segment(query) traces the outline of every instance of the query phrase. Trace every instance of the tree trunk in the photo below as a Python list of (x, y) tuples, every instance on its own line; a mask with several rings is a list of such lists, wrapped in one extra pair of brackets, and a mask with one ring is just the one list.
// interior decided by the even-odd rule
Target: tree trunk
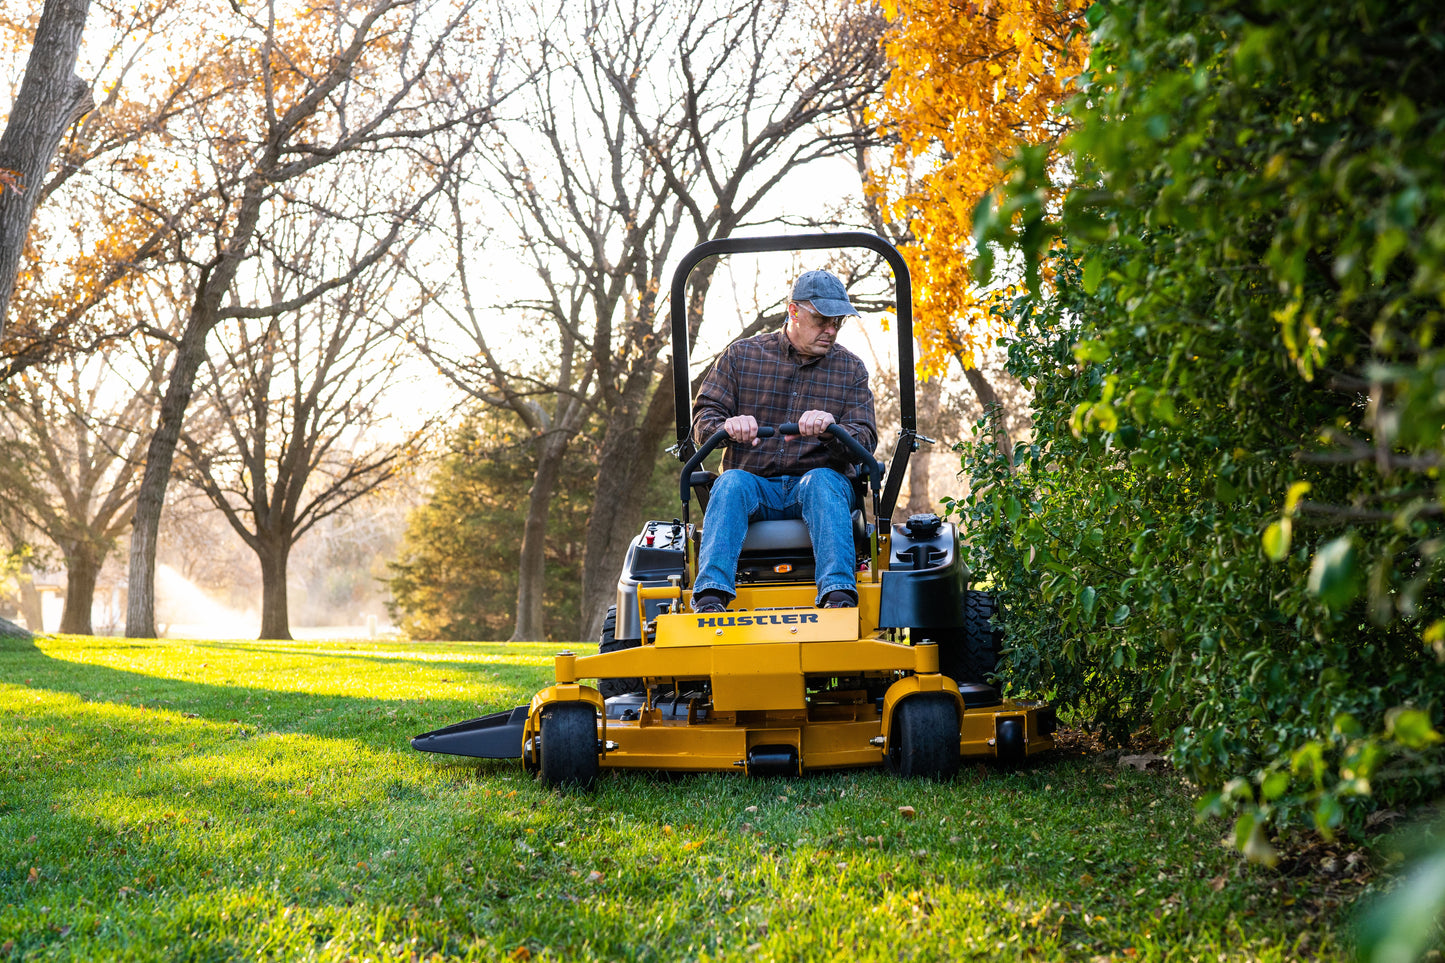
[(544, 614), (546, 543), (548, 517), (552, 496), (555, 490), (570, 437), (560, 432), (554, 432), (543, 436), (538, 442), (538, 461), (530, 492), (520, 557), (515, 628), (509, 642), (542, 641), (546, 639)]
[[(580, 634), (582, 640), (598, 639), (607, 607), (613, 603), (619, 572), (631, 539), (638, 533), (644, 499), (665, 440), (673, 435), (675, 416), (672, 360), (661, 364), (657, 379), (642, 388), (652, 391), (639, 423), (633, 413), (642, 405), (624, 398), (609, 415), (608, 427), (599, 457), (599, 473), (594, 489), (593, 510), (589, 519), (584, 558)], [(689, 344), (695, 344), (702, 319), (702, 310), (718, 261), (710, 259), (692, 273), (688, 303)], [(701, 373), (690, 388), (695, 395), (701, 380)], [(725, 236), (730, 228), (720, 229), (718, 236)]]
[(93, 635), (92, 620), (92, 610), (97, 579), (104, 560), (103, 554), (97, 552), (90, 546), (82, 543), (73, 547), (66, 555), (67, 573), (67, 589), (59, 632), (67, 634)]
[(921, 446), (920, 450), (911, 454), (909, 463), (908, 482), (908, 496), (905, 508), (906, 515), (929, 513), (937, 513), (937, 508), (930, 497), (931, 469), (932, 453), (927, 446)]
[(45, 631), (43, 623), (43, 603), (41, 595), (35, 587), (31, 572), (23, 570), (16, 577), (20, 598), (20, 611), (28, 630), (35, 634), (39, 634)]
[(599, 639), (607, 607), (614, 602), (618, 576), (628, 546), (640, 527), (643, 502), (665, 440), (674, 424), (674, 411), (670, 364), (665, 368), (639, 425), (610, 426), (601, 449), (592, 511), (588, 526), (584, 560), (580, 630), (581, 640)]
[(262, 612), (259, 638), (263, 640), (290, 640), (287, 576), (289, 546), (284, 543), (266, 542), (259, 546), (257, 553), (262, 572)]
[(9, 122), (0, 141), (0, 169), (19, 174), (21, 190), (0, 186), (0, 334), (4, 333), (6, 316), (30, 224), (53, 156), (66, 129), (94, 106), (89, 86), (73, 74), (90, 0), (46, 0), (18, 95), (11, 109)]
[(214, 322), (214, 312), (209, 312), (209, 324), (194, 311), (179, 345), (160, 411), (159, 423), (148, 447), (144, 474), (137, 492), (130, 544), (126, 631), (127, 638), (155, 638), (154, 586), (156, 555), (160, 519), (180, 431), (193, 391), (196, 374), (205, 356), (205, 340)]
[(994, 436), (995, 442), (1004, 456), (1009, 466), (1013, 466), (1014, 448), (1006, 427), (1005, 408), (997, 394), (978, 368), (967, 365), (961, 355), (957, 357), (969, 383), (979, 400)]
[[(908, 474), (908, 496), (905, 510), (909, 515), (936, 512), (936, 508), (930, 496), (932, 452), (928, 446), (922, 446), (910, 456)], [(942, 382), (936, 379), (919, 383), (916, 402), (919, 430), (926, 435), (936, 436), (938, 432), (932, 427), (937, 420), (941, 397)]]

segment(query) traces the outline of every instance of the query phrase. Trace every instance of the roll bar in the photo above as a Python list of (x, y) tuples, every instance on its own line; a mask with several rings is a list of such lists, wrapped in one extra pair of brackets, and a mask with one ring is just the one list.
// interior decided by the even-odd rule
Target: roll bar
[(692, 272), (703, 260), (727, 254), (829, 249), (856, 247), (868, 249), (884, 257), (894, 273), (897, 316), (901, 428), (908, 434), (916, 434), (916, 407), (914, 383), (913, 326), (911, 280), (906, 263), (895, 247), (882, 237), (867, 232), (841, 232), (715, 239), (696, 246), (684, 256), (674, 273), (671, 290), (671, 333), (673, 352), (673, 386), (675, 402), (677, 439), (680, 457), (687, 459), (694, 449), (690, 441), (692, 402), (688, 360), (690, 353), (686, 306), (686, 286)]
[[(674, 451), (694, 470), (720, 441), (716, 433), (699, 451), (691, 441), (692, 401), (689, 371), (690, 348), (686, 306), (686, 287), (692, 271), (705, 259), (729, 254), (850, 248), (865, 248), (881, 255), (893, 269), (897, 315), (899, 394), (901, 433), (888, 473), (888, 484), (880, 502), (877, 478), (883, 469), (870, 453), (862, 462), (873, 481), (875, 517), (889, 518), (895, 506), (909, 454), (917, 448), (911, 280), (906, 263), (891, 242), (865, 231), (714, 239), (689, 250), (676, 269), (672, 278), (670, 310), (677, 445)], [(688, 508), (690, 468), (684, 468), (681, 484), (684, 513)], [(857, 444), (845, 431), (846, 442)]]

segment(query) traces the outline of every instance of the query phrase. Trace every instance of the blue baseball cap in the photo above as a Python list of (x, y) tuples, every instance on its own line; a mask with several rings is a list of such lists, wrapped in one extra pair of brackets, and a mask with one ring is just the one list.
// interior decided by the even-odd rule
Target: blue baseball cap
[(849, 301), (844, 285), (836, 276), (825, 270), (812, 270), (804, 273), (797, 278), (792, 290), (791, 300), (810, 302), (817, 312), (828, 317), (838, 317), (858, 314)]

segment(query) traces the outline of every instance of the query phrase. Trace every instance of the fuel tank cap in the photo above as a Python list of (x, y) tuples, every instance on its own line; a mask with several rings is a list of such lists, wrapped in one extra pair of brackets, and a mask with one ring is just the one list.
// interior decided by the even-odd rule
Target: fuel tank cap
[(928, 540), (934, 538), (938, 533), (942, 524), (940, 517), (932, 513), (910, 515), (906, 523), (906, 530), (909, 537), (916, 540)]

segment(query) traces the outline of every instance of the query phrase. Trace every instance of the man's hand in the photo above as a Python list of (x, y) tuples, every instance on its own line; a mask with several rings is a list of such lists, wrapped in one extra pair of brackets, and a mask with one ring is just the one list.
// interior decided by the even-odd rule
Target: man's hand
[(798, 420), (800, 436), (813, 437), (822, 435), (827, 429), (835, 423), (835, 417), (827, 411), (808, 410)]
[(756, 419), (749, 415), (741, 415), (728, 418), (724, 423), (723, 427), (734, 442), (755, 446), (760, 442), (757, 436), (758, 426)]

